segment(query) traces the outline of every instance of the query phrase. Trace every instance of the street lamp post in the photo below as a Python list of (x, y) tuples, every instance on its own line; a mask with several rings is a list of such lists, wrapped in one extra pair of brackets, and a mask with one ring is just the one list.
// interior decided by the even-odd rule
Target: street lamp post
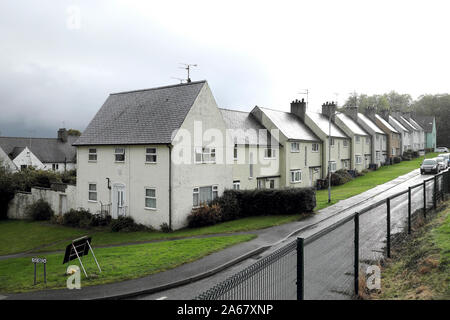
[(329, 117), (329, 142), (329, 148), (328, 170), (328, 203), (331, 203), (331, 116), (332, 118), (331, 111), (330, 110)]

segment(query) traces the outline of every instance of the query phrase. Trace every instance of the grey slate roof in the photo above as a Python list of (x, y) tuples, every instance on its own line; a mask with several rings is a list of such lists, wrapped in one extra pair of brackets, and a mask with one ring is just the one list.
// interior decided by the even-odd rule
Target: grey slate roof
[(75, 162), (76, 158), (76, 148), (71, 145), (78, 137), (68, 135), (68, 141), (64, 143), (60, 140), (56, 138), (37, 138), (15, 137), (0, 137), (0, 146), (7, 155), (13, 160), (26, 146), (43, 163), (62, 163), (66, 160), (68, 162)]
[(242, 111), (226, 109), (220, 109), (220, 111), (225, 122), (227, 129), (241, 129), (244, 131), (236, 131), (236, 133), (248, 133), (248, 134), (237, 137), (242, 139), (243, 142), (253, 145), (267, 145), (267, 135), (263, 134), (260, 135), (260, 130), (267, 130), (263, 125), (262, 126), (252, 113)]
[(336, 115), (348, 128), (353, 134), (363, 136), (368, 136), (367, 132), (358, 125), (353, 119), (346, 115), (342, 113)]
[(418, 131), (419, 129), (417, 128), (406, 119), (405, 117), (401, 116), (397, 119), (409, 130), (412, 131)]
[(417, 130), (422, 131), (423, 131), (423, 128), (412, 118), (411, 118), (408, 120)]
[(372, 120), (363, 114), (362, 113), (358, 113), (358, 118), (363, 122), (376, 133), (385, 135), (385, 132), (380, 129)]
[(391, 131), (397, 133), (399, 133), (396, 129), (383, 118), (377, 114), (374, 116), (385, 126)]
[(390, 121), (391, 121), (401, 128), (401, 130), (406, 131), (404, 132), (409, 132), (409, 130), (402, 125), (398, 120), (391, 116), (389, 116)]
[(280, 111), (266, 108), (258, 107), (289, 140), (294, 140), (309, 141), (320, 142), (320, 139), (303, 123), (299, 117), (294, 114), (287, 112)]
[(434, 116), (424, 116), (416, 115), (415, 114), (414, 119), (424, 130), (424, 131), (432, 133), (433, 127)]
[(137, 144), (164, 144), (172, 142), (172, 134), (179, 129), (206, 81), (198, 81), (189, 83), (111, 94), (74, 145), (114, 145)]
[[(310, 118), (319, 128), (327, 137), (329, 134), (329, 122), (328, 117), (320, 113), (310, 112), (306, 112), (306, 113)], [(332, 122), (331, 125), (331, 137), (344, 138), (348, 138), (342, 130), (340, 129)]]

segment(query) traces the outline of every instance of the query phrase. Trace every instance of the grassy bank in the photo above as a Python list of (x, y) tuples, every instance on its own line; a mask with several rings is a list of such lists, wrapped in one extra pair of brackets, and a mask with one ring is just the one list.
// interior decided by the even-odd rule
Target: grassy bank
[(450, 201), (448, 201), (446, 210), (442, 211), (434, 218), (424, 226), (415, 231), (411, 237), (393, 252), (393, 259), (381, 270), (381, 292), (371, 295), (370, 299), (398, 299), (402, 300), (419, 299), (443, 299), (450, 300)]
[[(85, 286), (109, 283), (146, 276), (174, 268), (182, 264), (194, 261), (212, 253), (236, 244), (253, 239), (256, 235), (239, 235), (233, 236), (214, 237), (201, 239), (188, 239), (119, 247), (94, 249), (102, 270), (100, 274), (91, 255), (84, 257), (83, 262), (87, 271), (91, 277), (87, 280), (82, 273), (81, 286)], [(63, 255), (59, 254), (47, 255), (47, 284), (40, 283), (33, 287), (33, 265), (30, 258), (21, 258), (9, 259), (0, 261), (0, 292), (5, 293), (29, 291), (50, 288), (65, 288), (67, 278), (65, 274), (68, 264), (62, 266)], [(41, 265), (39, 277), (42, 281), (42, 267)], [(78, 261), (73, 261), (69, 264), (79, 265)]]

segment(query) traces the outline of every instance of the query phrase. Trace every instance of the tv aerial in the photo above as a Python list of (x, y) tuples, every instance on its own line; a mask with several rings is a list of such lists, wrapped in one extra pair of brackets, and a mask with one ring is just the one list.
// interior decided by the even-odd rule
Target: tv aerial
[(190, 71), (191, 67), (196, 67), (199, 65), (195, 64), (191, 64), (183, 63), (179, 63), (185, 66), (179, 68), (181, 68), (187, 70), (187, 77), (186, 82), (189, 83), (191, 82), (190, 75)]
[(309, 99), (309, 89), (301, 89), (301, 92), (298, 92), (298, 94), (306, 95), (306, 105), (308, 109)]
[(180, 81), (180, 84), (183, 84), (184, 80), (185, 81), (187, 80), (183, 78), (174, 77), (170, 77), (173, 79), (177, 79), (176, 80)]

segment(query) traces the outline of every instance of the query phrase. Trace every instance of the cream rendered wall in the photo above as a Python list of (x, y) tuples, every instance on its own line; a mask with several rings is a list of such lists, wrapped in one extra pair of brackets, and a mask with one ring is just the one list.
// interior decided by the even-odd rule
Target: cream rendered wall
[[(312, 167), (321, 167), (321, 143), (317, 142), (319, 145), (319, 151), (313, 153), (312, 148), (313, 142), (308, 141), (286, 141), (283, 146), (285, 162), (284, 167), (284, 174), (286, 178), (284, 180), (284, 186), (289, 187), (306, 187), (315, 186), (315, 181), (321, 177), (321, 168), (315, 173)], [(302, 181), (299, 183), (292, 183), (290, 171), (297, 169), (302, 169)], [(299, 142), (299, 152), (291, 152), (291, 144), (294, 142)]]
[[(168, 223), (169, 211), (169, 172), (169, 148), (164, 145), (136, 145), (122, 146), (115, 146), (77, 146), (77, 192), (78, 206), (86, 208), (94, 213), (100, 210), (100, 203), (107, 204), (112, 202), (112, 186), (117, 183), (125, 185), (125, 206), (128, 206), (127, 212), (136, 222), (157, 228), (163, 223)], [(145, 209), (145, 187), (151, 187), (156, 188), (156, 210)], [(157, 151), (157, 164), (145, 163), (146, 147), (155, 147)], [(97, 201), (88, 201), (88, 183), (97, 183)], [(125, 163), (115, 162), (114, 151), (116, 147), (125, 147)], [(97, 162), (88, 161), (88, 148), (97, 148)], [(111, 190), (107, 188), (108, 183), (106, 178), (110, 179)]]
[[(280, 170), (279, 166), (281, 149), (277, 149), (275, 159), (264, 159), (264, 148), (253, 145), (238, 145), (238, 160), (233, 160), (233, 181), (240, 180), (240, 189), (257, 189), (257, 178), (265, 176), (265, 177), (280, 176)], [(250, 153), (253, 153), (253, 177), (250, 179)], [(280, 184), (280, 178), (273, 178), (275, 181), (275, 188), (279, 188)], [(269, 188), (269, 183), (267, 182), (265, 187)]]
[[(226, 189), (231, 189), (233, 180), (233, 163), (232, 159), (233, 153), (233, 144), (230, 140), (225, 145), (224, 140), (229, 140), (226, 134), (226, 127), (215, 100), (207, 83), (204, 84), (191, 109), (185, 119), (180, 129), (175, 136), (174, 141), (179, 146), (188, 148), (191, 152), (190, 163), (173, 163), (172, 168), (172, 228), (177, 229), (186, 226), (187, 222), (186, 216), (192, 211), (193, 203), (193, 188), (196, 187), (218, 185), (219, 195)], [(203, 133), (209, 129), (217, 129), (222, 135), (222, 142), (218, 141), (215, 143), (217, 160), (215, 164), (208, 163), (202, 164), (195, 164), (194, 159), (194, 122), (200, 121)], [(180, 140), (185, 131), (192, 133), (191, 141)], [(204, 141), (202, 145), (207, 146), (210, 141)], [(226, 161), (225, 154), (230, 156), (230, 160)]]
[(0, 166), (2, 166), (8, 170), (12, 172), (16, 172), (18, 169), (16, 165), (14, 163), (8, 156), (1, 147), (0, 149)]
[[(366, 168), (365, 161), (365, 152), (366, 148), (365, 143), (365, 136), (355, 134), (339, 117), (336, 117), (336, 124), (345, 134), (351, 138), (350, 157), (351, 160), (349, 169), (355, 170), (359, 172)], [(361, 163), (356, 165), (356, 155), (361, 156)], [(358, 143), (356, 136), (360, 139)]]

